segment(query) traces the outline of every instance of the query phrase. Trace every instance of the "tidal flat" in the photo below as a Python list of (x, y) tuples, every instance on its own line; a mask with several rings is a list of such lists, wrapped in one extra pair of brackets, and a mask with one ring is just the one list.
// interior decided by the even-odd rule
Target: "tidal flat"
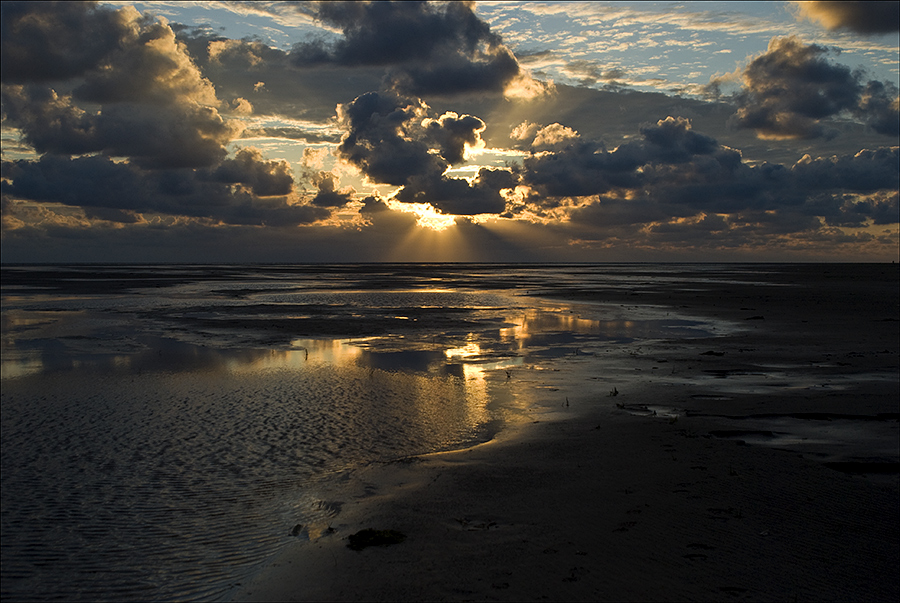
[[(324, 266), (4, 266), (2, 274), (2, 595), (4, 600), (487, 599), (658, 599), (889, 598), (898, 593), (898, 273), (896, 265), (674, 264), (564, 265), (365, 264)], [(347, 538), (368, 528), (404, 534), (399, 544), (352, 551)]]

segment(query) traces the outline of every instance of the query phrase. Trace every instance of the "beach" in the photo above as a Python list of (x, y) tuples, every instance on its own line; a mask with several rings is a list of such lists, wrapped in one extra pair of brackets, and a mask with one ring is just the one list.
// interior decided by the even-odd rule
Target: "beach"
[(28, 266), (3, 268), (2, 341), (2, 600), (168, 601), (191, 600), (893, 600), (898, 592), (898, 418), (898, 272), (895, 265), (833, 264), (369, 264), (245, 265)]
[[(510, 387), (539, 389), (544, 411), (502, 431), (492, 441), (460, 451), (418, 456), (359, 467), (317, 494), (339, 510), (326, 524), (310, 526), (273, 561), (232, 591), (231, 600), (891, 600), (900, 596), (900, 515), (898, 511), (898, 273), (896, 265), (795, 265), (774, 269), (766, 285), (716, 281), (684, 288), (674, 282), (637, 293), (621, 288), (587, 292), (557, 289), (553, 295), (576, 301), (660, 305), (741, 325), (734, 332), (709, 338), (655, 340), (618, 358), (599, 375), (591, 359), (574, 354), (558, 360), (555, 370), (537, 373), (524, 367), (506, 371)], [(350, 550), (347, 537), (367, 528), (396, 531), (405, 536), (400, 543)]]

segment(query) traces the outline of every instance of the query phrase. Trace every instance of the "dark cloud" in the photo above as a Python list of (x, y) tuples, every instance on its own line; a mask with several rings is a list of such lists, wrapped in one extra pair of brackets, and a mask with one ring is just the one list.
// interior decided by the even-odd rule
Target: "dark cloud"
[(101, 207), (83, 207), (84, 212), (86, 217), (92, 220), (101, 220), (123, 224), (131, 224), (140, 223), (144, 221), (141, 215), (133, 211)]
[(520, 75), (518, 63), (512, 53), (504, 46), (490, 53), (489, 58), (477, 60), (458, 60), (454, 62), (447, 60), (441, 63), (424, 63), (407, 66), (403, 69), (391, 72), (391, 85), (403, 92), (419, 96), (432, 95), (448, 95), (478, 92), (489, 92), (500, 93), (506, 91), (509, 85)]
[[(331, 215), (329, 209), (295, 203), (293, 174), (287, 161), (267, 161), (256, 148), (239, 149), (233, 158), (227, 158), (226, 146), (241, 133), (239, 124), (218, 114), (219, 101), (213, 84), (205, 78), (189, 53), (188, 47), (165, 22), (141, 16), (131, 7), (113, 11), (89, 5), (61, 3), (4, 6), (4, 59), (6, 66), (6, 48), (11, 48), (24, 67), (5, 76), (2, 92), (3, 124), (20, 129), (24, 140), (43, 156), (39, 161), (4, 162), (3, 194), (19, 199), (58, 203), (83, 209), (87, 218), (124, 223), (139, 223), (143, 214), (190, 218), (230, 224), (262, 225), (296, 225), (318, 221)], [(208, 61), (273, 60), (261, 45), (250, 43), (232, 44), (216, 39), (210, 43)], [(80, 34), (53, 36), (53, 32), (71, 28), (84, 23), (85, 33), (105, 41), (83, 48)], [(44, 63), (63, 54), (74, 58), (54, 71)], [(248, 112), (251, 105), (244, 99), (234, 99), (235, 111)], [(27, 38), (36, 34), (46, 47), (39, 47)]]
[(391, 210), (385, 201), (375, 196), (368, 196), (363, 199), (363, 206), (358, 212), (364, 216), (370, 216)]
[(900, 98), (897, 87), (892, 84), (875, 81), (869, 81), (862, 93), (857, 113), (867, 118), (868, 125), (879, 134), (896, 137), (900, 135)]
[(417, 95), (496, 91), (502, 91), (521, 73), (516, 59), (490, 27), (476, 16), (469, 3), (457, 2), (440, 3), (420, 2), (322, 2), (314, 4), (316, 17), (327, 24), (341, 28), (343, 37), (331, 43), (321, 40), (313, 40), (295, 45), (291, 52), (291, 60), (296, 66), (305, 67), (332, 64), (346, 66), (376, 66), (390, 68), (389, 78), (393, 86), (405, 93)]
[(878, 149), (865, 149), (853, 155), (813, 158), (805, 156), (791, 168), (792, 177), (798, 187), (808, 190), (839, 189), (867, 192), (883, 189), (900, 189), (900, 149), (883, 147)]
[(0, 47), (4, 59), (0, 63), (0, 81), (8, 83), (42, 82), (67, 79), (83, 75), (106, 59), (131, 33), (131, 18), (125, 13), (98, 6), (95, 2), (4, 2), (0, 3)]
[(439, 145), (441, 155), (448, 163), (453, 164), (461, 163), (464, 159), (465, 146), (476, 147), (480, 141), (480, 134), (486, 127), (484, 122), (477, 117), (466, 115), (460, 116), (454, 112), (448, 112), (436, 119), (426, 119), (423, 124), (428, 138)]
[(610, 152), (600, 142), (574, 138), (564, 149), (537, 152), (526, 158), (519, 173), (520, 183), (532, 189), (524, 207), (538, 213), (567, 205), (562, 199), (581, 198), (569, 212), (572, 221), (609, 227), (651, 223), (722, 214), (752, 216), (755, 232), (779, 216), (777, 228), (770, 225), (774, 232), (807, 230), (820, 217), (829, 224), (863, 226), (870, 220), (892, 223), (897, 201), (884, 191), (896, 191), (900, 185), (900, 156), (896, 147), (860, 151), (856, 154), (813, 159), (807, 156), (790, 167), (775, 163), (745, 164), (739, 152), (719, 144), (715, 139), (693, 131), (687, 119), (671, 117), (640, 129), (644, 140), (625, 143)]
[(317, 187), (318, 191), (314, 198), (310, 202), (317, 207), (340, 207), (352, 200), (353, 189), (343, 192), (337, 191), (337, 178), (331, 172), (320, 172), (311, 178), (312, 183)]
[(338, 119), (346, 131), (335, 153), (356, 166), (373, 181), (395, 185), (405, 185), (410, 177), (443, 172), (447, 163), (439, 157), (429, 153), (429, 147), (424, 141), (414, 138), (411, 132), (424, 117), (426, 109), (421, 102), (383, 93), (371, 92), (359, 96), (350, 103), (338, 106)]
[(713, 161), (718, 169), (726, 172), (741, 160), (732, 151), (720, 147), (714, 139), (693, 131), (688, 119), (668, 117), (654, 125), (645, 125), (640, 129), (644, 140), (625, 143), (610, 153), (602, 142), (576, 139), (561, 151), (537, 153), (525, 159), (523, 167), (523, 183), (535, 188), (540, 197), (576, 197), (602, 194), (617, 188), (633, 189), (639, 187), (648, 176), (637, 168), (650, 164), (678, 164), (691, 161), (695, 156), (714, 155)]
[(100, 113), (88, 112), (74, 104), (71, 96), (61, 96), (51, 89), (38, 86), (11, 85), (2, 87), (2, 118), (22, 129), (25, 140), (39, 152), (72, 155), (95, 153), (131, 158), (141, 166), (154, 168), (199, 167), (214, 165), (226, 157), (225, 145), (236, 135), (236, 128), (220, 116), (214, 108), (192, 103), (176, 104), (165, 106), (124, 103), (106, 106)]
[[(679, 217), (679, 213), (672, 208), (645, 198), (635, 199), (611, 198), (604, 198), (600, 201), (593, 202), (573, 210), (570, 215), (573, 222), (601, 225), (605, 227), (618, 226), (628, 226), (661, 221), (666, 221), (674, 217)], [(682, 211), (681, 214), (693, 214), (693, 212), (686, 212)]]
[[(4, 122), (21, 129), (24, 137), (38, 152), (71, 155), (96, 153), (129, 158), (144, 167), (161, 168), (202, 167), (214, 165), (226, 157), (225, 145), (240, 132), (238, 127), (218, 114), (219, 103), (212, 84), (204, 78), (168, 25), (142, 17), (129, 7), (115, 11), (71, 3), (28, 3), (15, 6), (10, 24), (4, 21), (4, 45), (12, 48), (22, 67), (2, 87), (2, 114)], [(50, 36), (52, 32), (67, 30), (83, 21), (89, 28), (86, 33), (103, 41), (104, 52), (79, 53), (80, 38), (77, 34)], [(45, 61), (58, 55), (75, 55), (78, 64), (54, 73), (69, 80), (49, 85)], [(38, 27), (48, 47), (38, 49), (29, 38)], [(10, 62), (4, 53), (4, 65)]]
[(837, 132), (824, 126), (820, 120), (844, 114), (853, 115), (864, 121), (878, 133), (896, 136), (900, 129), (900, 114), (898, 110), (898, 90), (893, 84), (873, 81), (864, 84), (864, 74), (832, 62), (828, 58), (832, 51), (820, 45), (805, 45), (794, 37), (773, 38), (766, 53), (753, 60), (744, 70), (742, 75), (744, 87), (735, 99), (739, 106), (733, 122), (737, 127), (752, 129), (762, 137), (807, 139), (834, 136)]
[(648, 154), (651, 161), (670, 163), (680, 163), (685, 162), (698, 155), (709, 155), (720, 149), (718, 142), (711, 137), (695, 132), (692, 128), (689, 120), (681, 117), (669, 117), (654, 124), (641, 127), (640, 132), (647, 144), (641, 146)]
[(485, 128), (484, 122), (476, 117), (448, 112), (435, 119), (427, 117), (428, 107), (421, 100), (402, 97), (387, 93), (369, 92), (358, 97), (350, 103), (338, 107), (339, 124), (346, 130), (336, 153), (358, 167), (370, 178), (377, 182), (398, 185), (406, 184), (412, 177), (433, 177), (444, 172), (449, 165), (463, 161), (466, 145), (474, 147), (480, 144), (480, 134)]
[(281, 173), (283, 166), (277, 162), (263, 162), (252, 151), (242, 154), (223, 171), (193, 170), (144, 170), (128, 163), (116, 162), (102, 156), (91, 156), (72, 159), (47, 154), (38, 161), (3, 162), (2, 193), (14, 198), (61, 203), (65, 205), (85, 208), (93, 215), (115, 216), (116, 212), (149, 213), (210, 219), (235, 224), (295, 225), (309, 223), (326, 218), (331, 214), (326, 210), (305, 205), (291, 205), (284, 196), (262, 198), (254, 193), (254, 187), (272, 195), (276, 187), (287, 188)]
[(376, 182), (404, 186), (395, 199), (408, 203), (430, 203), (446, 213), (464, 215), (503, 212), (506, 200), (498, 193), (501, 189), (515, 187), (515, 180), (509, 170), (482, 169), (471, 184), (467, 180), (444, 177), (444, 172), (450, 165), (463, 162), (466, 147), (478, 147), (481, 143), (480, 134), (485, 128), (485, 122), (474, 116), (447, 112), (435, 118), (427, 117), (429, 108), (421, 100), (405, 98), (388, 93), (369, 92), (358, 97), (348, 104), (338, 107), (339, 122), (346, 130), (336, 154), (359, 168), (368, 177)]
[(234, 158), (223, 161), (212, 173), (212, 179), (219, 182), (244, 184), (258, 196), (282, 196), (290, 194), (293, 189), (293, 178), (290, 166), (286, 161), (267, 161), (263, 159), (261, 152), (257, 149), (252, 147), (239, 150)]
[(882, 193), (864, 201), (860, 201), (853, 204), (853, 210), (871, 217), (874, 223), (878, 225), (896, 224), (900, 223), (900, 192), (895, 191)]
[(482, 168), (471, 184), (467, 180), (453, 178), (428, 176), (414, 178), (394, 197), (400, 201), (410, 203), (429, 203), (437, 209), (446, 214), (461, 215), (473, 215), (489, 213), (498, 214), (505, 212), (506, 201), (500, 193), (501, 190), (515, 187), (518, 179), (508, 170)]
[(888, 1), (814, 1), (798, 3), (800, 15), (820, 23), (830, 30), (846, 30), (863, 34), (880, 34), (900, 31), (900, 2), (890, 0)]
[[(344, 3), (322, 2), (315, 5), (317, 18), (343, 30), (344, 38), (337, 41), (329, 48), (322, 48), (320, 43), (315, 43), (316, 53), (324, 53), (323, 58), (298, 56), (297, 61), (327, 60), (344, 64), (387, 65), (408, 61), (413, 57), (432, 58), (447, 50), (474, 53), (482, 43), (497, 45), (501, 43), (500, 37), (490, 31), (490, 27), (476, 16), (468, 4), (457, 2), (442, 6), (426, 2), (362, 2)], [(310, 48), (301, 44), (298, 48)]]

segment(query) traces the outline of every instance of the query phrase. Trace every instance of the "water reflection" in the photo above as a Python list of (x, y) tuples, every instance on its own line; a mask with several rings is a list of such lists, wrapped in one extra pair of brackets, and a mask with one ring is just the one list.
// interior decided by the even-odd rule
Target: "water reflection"
[[(448, 287), (432, 268), (400, 268), (389, 274), (371, 268), (339, 269), (323, 279), (323, 268), (257, 268), (141, 267), (92, 270), (88, 280), (80, 269), (37, 270), (13, 276), (26, 283), (2, 299), (2, 372), (3, 593), (9, 600), (83, 599), (179, 600), (221, 597), (239, 571), (263, 560), (297, 523), (306, 524), (309, 537), (337, 512), (314, 497), (315, 484), (358, 464), (459, 447), (486, 440), (512, 416), (523, 417), (536, 407), (537, 389), (526, 379), (507, 379), (511, 368), (548, 364), (553, 357), (632, 341), (636, 337), (685, 337), (709, 334), (704, 324), (670, 319), (664, 313), (600, 306), (578, 306), (515, 296), (521, 276), (500, 271), (453, 275)], [(477, 288), (483, 277), (508, 283), (508, 290)]]
[[(3, 313), (2, 380), (49, 372), (82, 370), (116, 373), (221, 371), (248, 372), (264, 369), (302, 369), (310, 365), (325, 364), (337, 367), (353, 365), (375, 370), (412, 372), (464, 376), (469, 365), (477, 362), (486, 371), (486, 363), (502, 358), (501, 366), (576, 353), (582, 348), (603, 343), (629, 343), (638, 338), (691, 337), (709, 335), (704, 325), (694, 321), (659, 318), (602, 320), (582, 317), (568, 307), (479, 310), (479, 321), (453, 322), (437, 326), (462, 327), (467, 330), (439, 330), (420, 328), (404, 335), (387, 335), (358, 338), (293, 338), (285, 346), (263, 348), (244, 345), (228, 345), (230, 333), (221, 331), (207, 335), (210, 345), (194, 343), (201, 336), (185, 337), (182, 330), (168, 328), (160, 335), (143, 334), (140, 322), (130, 322), (120, 316), (111, 318), (90, 312), (29, 312), (18, 310)], [(245, 338), (244, 328), (237, 333)]]

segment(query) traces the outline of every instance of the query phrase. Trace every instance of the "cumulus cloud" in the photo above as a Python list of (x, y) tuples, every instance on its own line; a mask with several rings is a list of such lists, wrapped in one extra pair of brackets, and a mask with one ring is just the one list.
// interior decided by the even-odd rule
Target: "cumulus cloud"
[(893, 84), (873, 81), (864, 84), (864, 74), (833, 62), (828, 57), (833, 51), (815, 44), (806, 45), (794, 37), (771, 39), (767, 52), (748, 63), (742, 74), (743, 89), (735, 96), (739, 107), (734, 119), (736, 127), (754, 129), (761, 138), (797, 138), (804, 139), (833, 136), (837, 134), (820, 123), (822, 119), (846, 114), (858, 117), (880, 134), (895, 136), (900, 132), (900, 114), (898, 110), (898, 90)]
[(567, 144), (574, 139), (579, 137), (578, 133), (570, 128), (557, 123), (554, 123), (538, 130), (532, 143), (532, 147), (536, 149), (545, 149), (554, 148)]
[(644, 140), (623, 144), (613, 151), (607, 151), (602, 142), (569, 138), (572, 142), (556, 152), (540, 152), (525, 159), (523, 167), (523, 183), (531, 187), (542, 197), (577, 197), (601, 194), (616, 188), (636, 188), (647, 176), (644, 171), (637, 171), (644, 166), (655, 164), (675, 164), (689, 162), (696, 156), (711, 156), (720, 169), (727, 170), (737, 162), (734, 151), (719, 146), (714, 139), (693, 131), (688, 119), (670, 117), (640, 129)]
[(441, 155), (450, 165), (464, 162), (466, 149), (476, 149), (483, 148), (484, 144), (480, 136), (487, 126), (480, 118), (469, 115), (461, 116), (454, 112), (447, 112), (436, 119), (426, 118), (422, 123), (428, 137), (439, 145)]
[(74, 91), (75, 98), (97, 103), (139, 103), (164, 105), (187, 102), (210, 106), (219, 105), (212, 82), (203, 77), (187, 51), (185, 46), (176, 40), (174, 32), (169, 25), (159, 21), (147, 24), (145, 20), (138, 18), (139, 22), (134, 24), (135, 34), (119, 41), (119, 47), (94, 68), (84, 74), (85, 82)]
[(530, 191), (523, 203), (514, 208), (514, 214), (530, 211), (536, 215), (562, 209), (572, 222), (606, 228), (676, 222), (671, 228), (683, 233), (689, 229), (705, 229), (722, 221), (714, 216), (727, 215), (733, 228), (742, 220), (751, 224), (757, 236), (769, 228), (772, 232), (797, 232), (813, 228), (820, 218), (832, 225), (863, 226), (869, 223), (896, 223), (896, 191), (900, 184), (900, 155), (897, 147), (863, 150), (856, 154), (813, 159), (807, 155), (791, 166), (774, 163), (747, 165), (739, 152), (719, 144), (716, 140), (693, 130), (688, 119), (671, 117), (641, 128), (642, 139), (626, 143), (609, 152), (599, 140), (572, 139), (564, 148), (532, 152), (517, 173), (518, 184)]
[(480, 135), (487, 126), (479, 117), (448, 112), (436, 118), (428, 117), (429, 107), (419, 99), (406, 98), (389, 93), (369, 92), (337, 108), (338, 121), (345, 132), (335, 154), (361, 169), (368, 177), (377, 182), (398, 185), (406, 184), (411, 177), (442, 174), (449, 165), (464, 162), (466, 150), (484, 147)]
[(808, 1), (806, 2), (796, 2), (799, 16), (819, 23), (829, 30), (847, 30), (862, 34), (882, 34), (900, 31), (900, 3), (893, 1)]
[[(142, 17), (129, 7), (116, 11), (89, 5), (27, 3), (12, 6), (9, 23), (4, 16), (3, 43), (17, 58), (19, 66), (3, 76), (3, 121), (21, 130), (25, 140), (41, 153), (73, 154), (96, 153), (130, 158), (146, 168), (211, 167), (226, 157), (225, 145), (240, 132), (240, 126), (219, 116), (214, 86), (204, 78), (168, 25)], [(85, 52), (81, 48), (82, 34), (52, 35), (58, 31), (68, 31), (77, 24), (85, 24), (100, 51)], [(75, 56), (69, 64), (53, 72), (55, 79), (51, 82), (46, 60), (61, 55)], [(32, 34), (45, 41), (47, 47), (38, 48), (33, 45)], [(11, 63), (4, 54), (4, 65)]]
[(252, 103), (256, 115), (285, 115), (310, 121), (325, 123), (332, 119), (335, 105), (357, 96), (361, 91), (378, 89), (383, 83), (383, 70), (366, 67), (346, 67), (333, 64), (323, 64), (316, 67), (299, 69), (291, 63), (291, 54), (253, 39), (227, 39), (208, 29), (190, 28), (172, 24), (177, 40), (187, 48), (189, 54), (205, 76), (214, 84), (219, 98), (232, 102), (243, 97)]
[(252, 190), (254, 194), (261, 197), (289, 195), (293, 190), (294, 181), (289, 164), (285, 160), (273, 161), (266, 161), (259, 150), (253, 147), (248, 147), (239, 150), (233, 159), (228, 159), (222, 162), (212, 173), (212, 179), (219, 182), (232, 183), (242, 183)]
[(222, 118), (216, 109), (194, 103), (167, 105), (125, 103), (106, 105), (100, 113), (89, 112), (76, 105), (70, 95), (61, 96), (52, 89), (39, 86), (7, 85), (2, 90), (3, 119), (21, 129), (25, 140), (39, 152), (72, 155), (98, 152), (113, 156), (128, 157), (140, 165), (150, 168), (201, 167), (214, 165), (226, 157), (225, 145), (240, 132), (239, 126)]
[(120, 11), (99, 7), (93, 2), (46, 2), (38, 4), (23, 2), (0, 2), (0, 46), (4, 60), (0, 64), (0, 80), (11, 83), (44, 82), (82, 76), (102, 62), (119, 47), (120, 41), (134, 35), (135, 11), (130, 9)]
[(374, 182), (403, 186), (396, 196), (397, 200), (408, 203), (429, 203), (446, 213), (464, 215), (504, 212), (505, 202), (499, 190), (516, 186), (509, 170), (481, 169), (472, 182), (443, 175), (449, 166), (465, 161), (466, 149), (477, 149), (484, 146), (480, 136), (486, 126), (479, 117), (448, 112), (436, 117), (429, 117), (429, 107), (419, 99), (411, 99), (389, 93), (370, 92), (360, 96), (350, 103), (338, 107), (339, 122), (346, 130), (335, 154), (356, 166)]
[(457, 2), (439, 3), (417, 2), (359, 2), (347, 3), (321, 2), (314, 5), (316, 18), (327, 24), (342, 29), (343, 37), (335, 41), (314, 40), (296, 44), (291, 52), (291, 61), (300, 68), (328, 64), (347, 66), (376, 66), (389, 68), (388, 78), (394, 88), (403, 93), (421, 96), (431, 94), (443, 95), (486, 91), (501, 92), (523, 75), (514, 56), (487, 24), (479, 19), (469, 3)]
[(533, 139), (537, 131), (541, 126), (538, 124), (533, 123), (526, 120), (513, 128), (512, 129), (510, 135), (510, 139), (521, 141)]
[[(287, 161), (267, 161), (258, 148), (239, 148), (230, 159), (225, 146), (240, 135), (243, 127), (219, 114), (220, 106), (236, 114), (250, 114), (254, 107), (243, 97), (236, 97), (227, 105), (219, 102), (213, 85), (201, 72), (186, 44), (165, 21), (141, 16), (132, 8), (114, 10), (92, 4), (60, 3), (4, 3), (2, 114), (4, 124), (18, 129), (26, 143), (43, 156), (37, 161), (3, 162), (3, 195), (16, 199), (57, 203), (82, 209), (87, 219), (136, 224), (147, 214), (206, 220), (212, 223), (285, 226), (311, 223), (331, 216), (328, 208), (340, 203), (317, 198), (317, 205), (298, 203), (292, 171)], [(273, 58), (261, 46), (250, 42), (222, 43), (210, 45), (208, 62), (244, 61), (253, 64)], [(8, 68), (7, 51), (20, 63)], [(57, 65), (57, 57), (69, 57)]]
[(351, 200), (354, 192), (352, 188), (342, 191), (337, 190), (338, 178), (330, 172), (323, 171), (312, 176), (311, 181), (317, 188), (318, 192), (311, 201), (312, 204), (319, 207), (339, 207), (344, 205)]
[(346, 105), (339, 105), (337, 109), (338, 121), (346, 131), (335, 153), (359, 168), (371, 179), (377, 182), (395, 185), (405, 185), (410, 177), (444, 171), (446, 162), (436, 155), (429, 153), (429, 147), (424, 141), (415, 137), (414, 130), (426, 115), (426, 106), (420, 101), (383, 93), (369, 92), (358, 97)]

